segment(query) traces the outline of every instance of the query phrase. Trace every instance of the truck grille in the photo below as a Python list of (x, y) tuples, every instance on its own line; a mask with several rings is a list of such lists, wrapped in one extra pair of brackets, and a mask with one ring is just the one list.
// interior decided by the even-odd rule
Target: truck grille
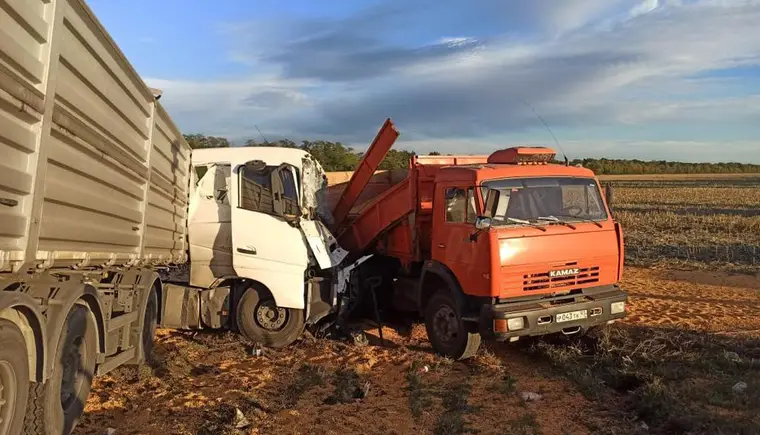
[(563, 276), (550, 276), (550, 272), (528, 274), (524, 275), (523, 288), (524, 291), (531, 291), (547, 289), (571, 287), (598, 282), (599, 280), (600, 269), (597, 265), (584, 268), (578, 268), (578, 274)]

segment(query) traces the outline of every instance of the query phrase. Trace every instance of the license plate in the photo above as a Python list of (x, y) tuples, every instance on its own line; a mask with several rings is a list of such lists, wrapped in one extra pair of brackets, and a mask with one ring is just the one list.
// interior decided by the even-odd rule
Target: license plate
[(587, 319), (587, 310), (580, 310), (576, 311), (561, 313), (557, 314), (555, 321), (558, 323), (578, 320)]

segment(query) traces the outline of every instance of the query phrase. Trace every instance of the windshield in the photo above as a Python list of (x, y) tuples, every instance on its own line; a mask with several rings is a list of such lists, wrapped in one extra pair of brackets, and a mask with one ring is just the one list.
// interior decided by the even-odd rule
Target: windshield
[(598, 221), (607, 219), (607, 214), (604, 208), (598, 186), (594, 179), (566, 177), (542, 177), (540, 178), (515, 178), (487, 181), (482, 184), (482, 192), (486, 206), (486, 216), (491, 217), (494, 225), (503, 225), (555, 220), (570, 221)]

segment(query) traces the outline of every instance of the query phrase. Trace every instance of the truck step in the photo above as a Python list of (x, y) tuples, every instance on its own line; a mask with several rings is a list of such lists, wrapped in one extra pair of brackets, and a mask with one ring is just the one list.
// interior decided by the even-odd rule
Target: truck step
[(101, 376), (124, 364), (131, 359), (135, 357), (137, 348), (133, 347), (114, 356), (107, 358), (103, 364), (99, 365), (96, 371), (96, 376)]
[(132, 311), (134, 312), (127, 313), (111, 319), (108, 324), (108, 332), (112, 332), (118, 330), (124, 326), (138, 320), (139, 311)]

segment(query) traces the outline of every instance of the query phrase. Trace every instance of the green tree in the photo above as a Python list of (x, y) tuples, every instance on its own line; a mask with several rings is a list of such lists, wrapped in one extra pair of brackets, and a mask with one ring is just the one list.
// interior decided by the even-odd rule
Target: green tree
[(325, 171), (351, 171), (356, 168), (360, 160), (360, 156), (352, 148), (344, 146), (341, 142), (317, 141), (303, 141), (299, 148), (310, 153), (323, 167)]
[(200, 134), (185, 134), (184, 137), (192, 149), (209, 148), (217, 148), (230, 147), (231, 145), (227, 138), (211, 136), (207, 136)]
[(412, 157), (416, 155), (414, 152), (405, 150), (397, 150), (391, 149), (381, 163), (378, 169), (384, 170), (401, 169), (405, 169), (409, 167), (409, 163)]

